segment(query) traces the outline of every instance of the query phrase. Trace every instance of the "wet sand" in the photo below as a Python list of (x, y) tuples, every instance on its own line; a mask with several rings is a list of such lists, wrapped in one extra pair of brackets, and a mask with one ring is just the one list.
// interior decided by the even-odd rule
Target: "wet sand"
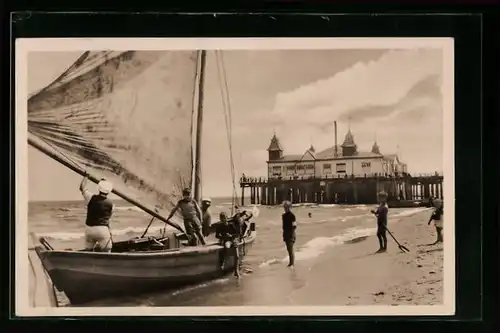
[[(332, 253), (311, 268), (307, 275), (307, 285), (295, 291), (290, 295), (291, 303), (307, 305), (428, 305), (443, 304), (443, 244), (431, 245), (436, 239), (436, 233), (433, 224), (427, 225), (430, 212), (422, 212), (405, 218), (395, 224), (387, 226), (400, 243), (410, 249), (410, 253), (402, 253), (392, 238), (388, 234), (388, 253), (374, 254), (378, 247), (378, 241), (375, 235), (353, 243), (340, 246)], [(324, 276), (329, 275), (329, 280)]]

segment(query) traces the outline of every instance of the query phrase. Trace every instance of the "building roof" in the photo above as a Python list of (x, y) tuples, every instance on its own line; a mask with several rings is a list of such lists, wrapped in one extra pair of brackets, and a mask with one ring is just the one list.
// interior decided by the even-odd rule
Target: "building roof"
[(371, 152), (377, 154), (381, 154), (380, 149), (376, 141), (375, 141), (372, 147), (372, 148)]
[(273, 160), (269, 162), (295, 162), (300, 160), (303, 155), (286, 155), (284, 156), (283, 156), (279, 159)]
[[(343, 156), (341, 147), (337, 147), (337, 158), (345, 158), (356, 157), (354, 158), (365, 157), (369, 158), (372, 157), (381, 157), (381, 155), (370, 152), (366, 152), (360, 151), (355, 154), (356, 155)], [(316, 158), (319, 159), (331, 159), (335, 158), (335, 146), (326, 149), (320, 152), (316, 153)]]
[(296, 154), (290, 155), (286, 155), (279, 159), (271, 161), (274, 162), (294, 162), (305, 161), (324, 160), (335, 159), (364, 158), (380, 158), (384, 156), (370, 152), (359, 152), (352, 156), (343, 156), (341, 147), (338, 146), (337, 153), (337, 158), (335, 155), (334, 146), (331, 147), (312, 155), (308, 149), (304, 154), (300, 155)]
[(355, 147), (356, 145), (354, 141), (354, 138), (352, 133), (349, 129), (346, 135), (343, 144), (340, 146), (345, 147)]
[(276, 136), (276, 134), (274, 134), (272, 138), (269, 146), (267, 150), (270, 151), (283, 151), (283, 149), (280, 144), (279, 140)]
[(386, 154), (388, 155), (383, 155), (385, 160), (388, 160), (393, 161), (399, 164), (403, 164), (406, 165), (406, 164), (401, 162), (398, 155), (396, 154)]

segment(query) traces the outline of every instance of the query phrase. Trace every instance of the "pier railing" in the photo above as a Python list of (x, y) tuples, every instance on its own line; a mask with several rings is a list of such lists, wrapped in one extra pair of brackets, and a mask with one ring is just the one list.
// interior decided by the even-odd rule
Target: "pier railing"
[(241, 176), (239, 182), (241, 186), (264, 184), (271, 182), (278, 181), (311, 180), (327, 180), (344, 179), (346, 180), (351, 179), (374, 178), (397, 179), (405, 179), (414, 178), (418, 180), (420, 178), (443, 178), (443, 174), (438, 172), (433, 173), (416, 173), (412, 174), (408, 173), (370, 173), (343, 175), (325, 175), (321, 177), (313, 175), (276, 176), (268, 178), (264, 177), (259, 177)]

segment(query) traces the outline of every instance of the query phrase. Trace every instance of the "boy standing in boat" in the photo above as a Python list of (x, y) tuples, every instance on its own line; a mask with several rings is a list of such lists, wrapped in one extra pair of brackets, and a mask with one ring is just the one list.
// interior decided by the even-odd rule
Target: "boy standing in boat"
[(80, 190), (87, 206), (87, 212), (85, 232), (85, 250), (90, 251), (94, 251), (111, 252), (112, 244), (111, 232), (109, 227), (109, 223), (113, 210), (113, 202), (108, 198), (108, 194), (112, 191), (113, 187), (111, 183), (103, 179), (98, 184), (98, 194), (96, 195), (91, 193), (87, 188), (87, 177), (85, 176), (80, 185)]
[(443, 237), (442, 233), (443, 227), (443, 223), (442, 219), (443, 213), (443, 205), (441, 200), (439, 199), (434, 199), (433, 202), (435, 209), (429, 220), (428, 225), (434, 220), (434, 223), (437, 234), (437, 239), (435, 243), (433, 244), (442, 243), (443, 241)]
[(381, 253), (387, 251), (387, 238), (386, 234), (387, 230), (388, 216), (387, 194), (387, 193), (383, 192), (379, 192), (378, 197), (379, 205), (376, 210), (372, 210), (371, 212), (376, 215), (377, 219), (377, 236), (379, 241), (380, 249), (375, 253)]
[(202, 212), (202, 219), (203, 217), (202, 226), (202, 232), (204, 237), (207, 237), (210, 233), (211, 224), (211, 220), (212, 218), (210, 209), (211, 203), (211, 199), (209, 198), (203, 198), (202, 201), (202, 208), (201, 206)]
[(176, 205), (169, 215), (167, 219), (169, 221), (176, 212), (176, 211), (180, 209), (184, 222), (185, 231), (188, 237), (189, 237), (190, 245), (196, 246), (198, 241), (203, 245), (206, 244), (203, 236), (201, 233), (201, 229), (202, 213), (200, 208), (198, 204), (191, 196), (191, 191), (189, 188), (185, 188), (182, 193), (183, 197)]
[(297, 224), (295, 215), (291, 211), (292, 205), (290, 201), (285, 201), (283, 204), (284, 212), (282, 215), (282, 222), (283, 240), (285, 243), (286, 247), (289, 257), (289, 262), (288, 267), (294, 267), (294, 245), (296, 238), (296, 228)]

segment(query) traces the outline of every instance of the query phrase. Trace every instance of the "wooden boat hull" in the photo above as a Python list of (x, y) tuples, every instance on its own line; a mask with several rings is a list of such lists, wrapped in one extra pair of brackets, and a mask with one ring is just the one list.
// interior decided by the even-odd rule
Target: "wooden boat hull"
[[(77, 251), (63, 251), (47, 250), (41, 246), (35, 248), (45, 268), (57, 289), (64, 292), (73, 305), (116, 296), (129, 296), (148, 291), (163, 289), (170, 289), (219, 277), (234, 269), (234, 257), (225, 252), (222, 246), (215, 244), (205, 246), (187, 247), (179, 249), (143, 252), (110, 253)], [(256, 232), (252, 231), (239, 245), (241, 259), (249, 251), (256, 237)], [(220, 265), (221, 257), (226, 253), (222, 270)]]

